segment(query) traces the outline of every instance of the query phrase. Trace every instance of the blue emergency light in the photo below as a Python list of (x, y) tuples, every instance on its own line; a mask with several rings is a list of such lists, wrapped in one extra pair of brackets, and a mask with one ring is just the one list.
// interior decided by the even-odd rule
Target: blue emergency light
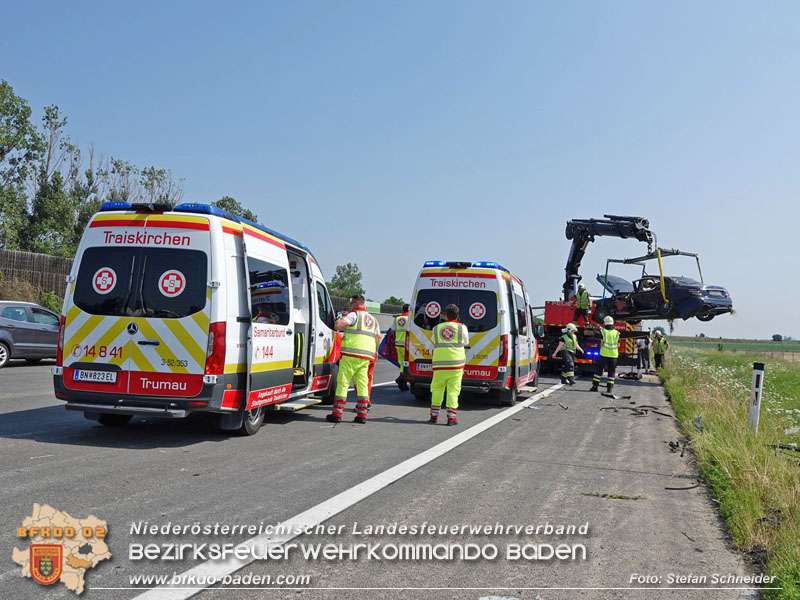
[(211, 205), (198, 203), (183, 203), (175, 207), (175, 211), (205, 214), (223, 217), (236, 222), (240, 220), (238, 217), (227, 211)]
[(127, 202), (123, 201), (107, 201), (102, 204), (99, 210), (100, 212), (118, 210), (131, 210), (131, 204)]
[(444, 261), (426, 261), (423, 266), (425, 267), (438, 266), (446, 266), (446, 262)]
[(499, 267), (498, 263), (489, 261), (481, 261), (479, 262), (474, 262), (472, 266), (477, 267), (498, 268), (500, 268)]

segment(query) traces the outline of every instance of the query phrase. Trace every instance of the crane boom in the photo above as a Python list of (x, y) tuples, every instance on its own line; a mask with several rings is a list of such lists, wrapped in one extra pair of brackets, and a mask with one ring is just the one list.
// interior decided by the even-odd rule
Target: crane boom
[(576, 291), (576, 287), (581, 278), (579, 271), (581, 263), (589, 243), (594, 241), (596, 236), (606, 236), (622, 238), (634, 238), (648, 244), (648, 253), (652, 252), (652, 247), (655, 241), (655, 235), (649, 228), (649, 220), (641, 217), (604, 215), (605, 219), (577, 219), (568, 221), (565, 234), (572, 242), (565, 269), (566, 278), (563, 287), (564, 300), (569, 301)]

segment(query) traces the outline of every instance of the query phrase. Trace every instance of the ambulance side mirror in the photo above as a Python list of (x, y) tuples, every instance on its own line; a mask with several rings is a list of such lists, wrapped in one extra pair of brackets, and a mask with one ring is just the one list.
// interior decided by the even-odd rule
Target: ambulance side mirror
[(535, 337), (538, 339), (543, 339), (545, 334), (543, 325), (542, 324), (538, 324), (535, 329)]

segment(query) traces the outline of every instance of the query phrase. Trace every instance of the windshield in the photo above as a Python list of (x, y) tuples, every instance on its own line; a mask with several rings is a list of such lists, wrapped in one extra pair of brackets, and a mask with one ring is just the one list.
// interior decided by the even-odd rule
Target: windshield
[(634, 288), (632, 283), (620, 277), (612, 275), (607, 275), (607, 281), (605, 275), (597, 274), (597, 281), (607, 290), (612, 293), (627, 293), (632, 292)]
[(455, 304), (459, 307), (460, 313), (459, 320), (467, 326), (469, 333), (480, 332), (492, 329), (498, 325), (497, 312), (498, 299), (496, 292), (469, 290), (452, 290), (426, 289), (418, 292), (414, 309), (414, 323), (422, 329), (431, 330), (438, 324), (446, 320), (444, 309), (449, 304)]
[(207, 258), (205, 252), (193, 250), (131, 247), (94, 247), (86, 250), (82, 256), (74, 294), (74, 303), (81, 309), (93, 315), (112, 316), (135, 316), (169, 318), (181, 318), (203, 310), (206, 302)]

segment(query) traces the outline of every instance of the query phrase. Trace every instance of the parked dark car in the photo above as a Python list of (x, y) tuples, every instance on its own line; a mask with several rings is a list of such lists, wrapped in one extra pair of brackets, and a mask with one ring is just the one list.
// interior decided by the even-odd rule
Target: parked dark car
[(707, 285), (692, 279), (680, 276), (664, 276), (664, 291), (667, 301), (662, 296), (660, 278), (656, 276), (649, 276), (630, 282), (619, 277), (609, 275), (607, 282), (604, 275), (598, 275), (597, 279), (612, 295), (598, 302), (593, 318), (598, 322), (602, 322), (604, 316), (609, 315), (617, 320), (630, 322), (648, 319), (687, 319), (695, 317), (702, 321), (709, 321), (718, 315), (733, 311), (732, 299), (725, 288), (713, 285)]
[(0, 368), (6, 366), (9, 360), (13, 358), (25, 359), (29, 362), (34, 363), (44, 358), (56, 358), (59, 324), (59, 316), (44, 307), (29, 302), (0, 301)]

